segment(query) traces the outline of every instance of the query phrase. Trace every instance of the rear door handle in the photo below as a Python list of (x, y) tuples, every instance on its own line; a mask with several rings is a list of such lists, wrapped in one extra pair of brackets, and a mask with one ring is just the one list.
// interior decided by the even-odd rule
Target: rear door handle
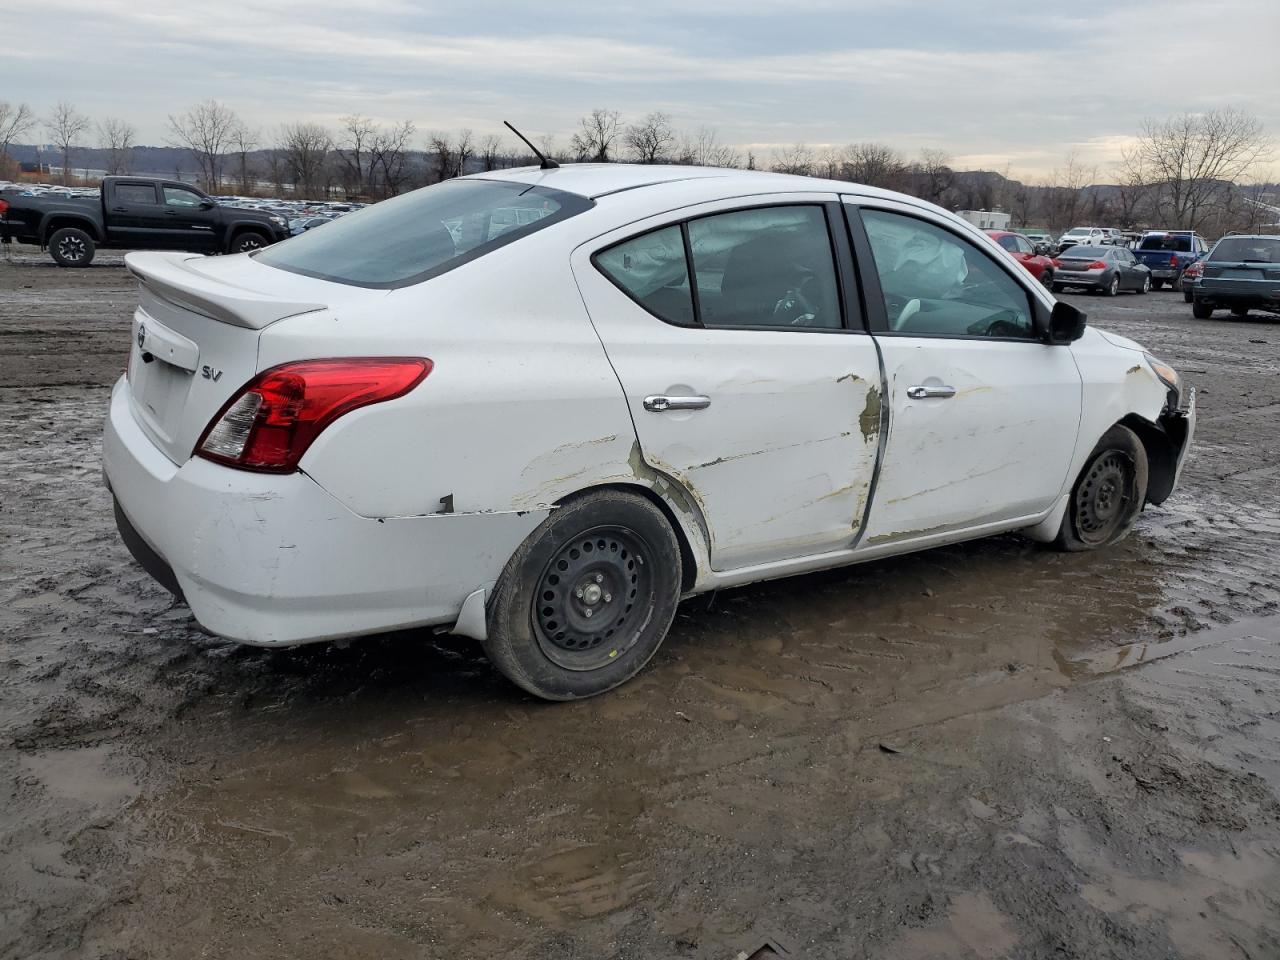
[(946, 385), (936, 386), (917, 385), (907, 388), (907, 396), (912, 399), (924, 399), (935, 398), (942, 399), (954, 397), (957, 392), (955, 387)]
[(710, 404), (710, 398), (706, 396), (674, 396), (652, 395), (644, 398), (643, 405), (646, 410), (652, 412), (663, 412), (679, 410), (698, 410), (707, 408)]

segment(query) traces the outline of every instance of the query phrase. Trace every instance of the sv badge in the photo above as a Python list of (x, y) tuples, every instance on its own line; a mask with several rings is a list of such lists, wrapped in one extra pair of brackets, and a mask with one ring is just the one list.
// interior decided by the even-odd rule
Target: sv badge
[(210, 380), (216, 383), (223, 375), (223, 371), (218, 369), (213, 368), (208, 365), (203, 365), (201, 369), (201, 376), (205, 379)]

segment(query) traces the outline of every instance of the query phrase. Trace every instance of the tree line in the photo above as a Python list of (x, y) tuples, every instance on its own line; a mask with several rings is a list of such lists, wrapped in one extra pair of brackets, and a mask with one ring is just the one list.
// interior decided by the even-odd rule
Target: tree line
[[(1258, 203), (1268, 186), (1257, 182), (1258, 173), (1274, 154), (1261, 122), (1245, 112), (1229, 108), (1146, 121), (1110, 175), (1114, 182), (1099, 183), (1105, 175), (1071, 155), (1045, 178), (1023, 182), (999, 172), (956, 171), (944, 150), (926, 149), (911, 157), (888, 145), (871, 141), (815, 148), (802, 144), (773, 149), (766, 160), (721, 142), (711, 127), (682, 132), (667, 114), (656, 110), (628, 124), (617, 110), (598, 108), (581, 118), (565, 145), (549, 134), (537, 140), (540, 151), (560, 161), (663, 163), (758, 169), (853, 182), (909, 194), (951, 209), (1005, 210), (1016, 226), (1062, 230), (1084, 222), (1130, 229), (1146, 226), (1196, 229), (1217, 235), (1232, 229), (1251, 229), (1275, 217)], [(248, 126), (232, 108), (211, 98), (166, 119), (166, 143), (189, 152), (205, 190), (258, 193), (267, 188), (281, 196), (383, 199), (413, 188), (470, 173), (528, 164), (535, 159), (526, 147), (496, 134), (477, 136), (470, 130), (420, 132), (413, 120), (384, 124), (358, 114), (341, 117), (336, 128), (305, 121), (285, 123), (266, 133)], [(77, 151), (93, 140), (109, 175), (131, 172), (137, 129), (115, 116), (94, 122), (63, 100), (41, 118), (27, 105), (0, 101), (0, 166), (18, 138), (40, 128), (60, 152), (65, 183)]]

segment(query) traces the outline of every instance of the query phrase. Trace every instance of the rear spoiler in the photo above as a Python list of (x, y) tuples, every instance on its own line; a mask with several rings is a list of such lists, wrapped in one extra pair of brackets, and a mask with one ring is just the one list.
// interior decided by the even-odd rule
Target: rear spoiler
[(203, 261), (205, 257), (179, 252), (151, 252), (131, 252), (125, 256), (126, 267), (145, 287), (168, 301), (219, 321), (248, 329), (259, 330), (283, 318), (326, 309), (326, 304), (298, 302), (279, 299), (211, 278), (192, 268), (191, 264)]

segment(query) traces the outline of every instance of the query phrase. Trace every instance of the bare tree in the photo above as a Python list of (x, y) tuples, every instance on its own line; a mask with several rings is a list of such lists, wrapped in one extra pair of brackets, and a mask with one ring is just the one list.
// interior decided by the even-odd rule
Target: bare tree
[(374, 138), (378, 136), (379, 129), (372, 119), (358, 115), (348, 115), (338, 119), (341, 126), (335, 152), (344, 171), (344, 184), (348, 194), (359, 196), (364, 195), (370, 167), (369, 149)]
[(813, 150), (801, 142), (788, 147), (774, 149), (774, 160), (771, 169), (775, 172), (808, 176), (812, 175), (815, 161)]
[(946, 196), (955, 184), (955, 175), (950, 166), (951, 157), (941, 150), (926, 148), (921, 151), (918, 159), (910, 168), (913, 185), (911, 191), (914, 195), (933, 203), (942, 204)]
[(627, 127), (623, 136), (624, 141), (631, 150), (635, 161), (644, 164), (652, 164), (666, 161), (676, 138), (669, 117), (664, 113), (656, 111), (650, 113), (640, 122)]
[(1065, 167), (1053, 170), (1045, 191), (1046, 209), (1050, 229), (1054, 232), (1064, 231), (1074, 226), (1081, 209), (1084, 189), (1096, 181), (1096, 168), (1081, 164), (1076, 153), (1068, 154)]
[(91, 122), (89, 118), (78, 112), (70, 102), (60, 101), (55, 106), (50, 116), (45, 122), (45, 126), (52, 142), (58, 146), (62, 159), (62, 181), (65, 186), (69, 181), (71, 152), (79, 146), (78, 141), (89, 128)]
[(249, 154), (256, 148), (259, 134), (240, 122), (232, 134), (230, 144), (236, 154), (239, 189), (243, 194), (251, 194), (253, 190), (253, 178), (249, 166)]
[(311, 197), (319, 196), (326, 188), (325, 173), (332, 142), (330, 134), (322, 125), (306, 122), (286, 124), (279, 129), (278, 138), (283, 161), (292, 177), (296, 195)]
[(614, 145), (620, 134), (620, 116), (618, 112), (597, 108), (588, 116), (581, 118), (579, 131), (573, 135), (571, 143), (573, 151), (579, 159), (597, 162), (611, 162)]
[(476, 151), (482, 170), (487, 172), (497, 169), (503, 157), (504, 146), (502, 137), (496, 134), (492, 134), (484, 137), (479, 143)]
[(220, 188), (224, 156), (242, 125), (232, 109), (211, 99), (192, 106), (185, 114), (168, 116), (169, 145), (187, 148), (199, 166), (202, 185), (209, 191), (216, 192)]
[(889, 146), (873, 142), (851, 144), (845, 148), (843, 168), (838, 178), (862, 184), (901, 191), (907, 187), (908, 165), (903, 157)]
[(1260, 121), (1243, 111), (1227, 107), (1202, 114), (1186, 114), (1159, 121), (1148, 119), (1138, 140), (1124, 158), (1126, 166), (1153, 188), (1157, 212), (1170, 227), (1197, 228), (1208, 207), (1222, 200), (1224, 184), (1238, 184), (1256, 165), (1269, 159), (1271, 150)]
[(100, 148), (105, 151), (106, 170), (109, 175), (117, 175), (129, 172), (136, 135), (135, 128), (127, 122), (116, 118), (107, 118), (97, 124), (98, 143)]
[(417, 130), (412, 121), (406, 120), (384, 131), (376, 132), (370, 142), (369, 155), (370, 185), (378, 189), (383, 199), (400, 194), (409, 178), (409, 145)]
[(20, 137), (26, 134), (37, 122), (35, 114), (26, 103), (18, 104), (0, 100), (0, 161), (8, 156), (9, 147)]
[(702, 125), (691, 135), (682, 135), (676, 151), (675, 162), (688, 165), (730, 168), (741, 166), (741, 157), (735, 149), (719, 142), (716, 129)]

